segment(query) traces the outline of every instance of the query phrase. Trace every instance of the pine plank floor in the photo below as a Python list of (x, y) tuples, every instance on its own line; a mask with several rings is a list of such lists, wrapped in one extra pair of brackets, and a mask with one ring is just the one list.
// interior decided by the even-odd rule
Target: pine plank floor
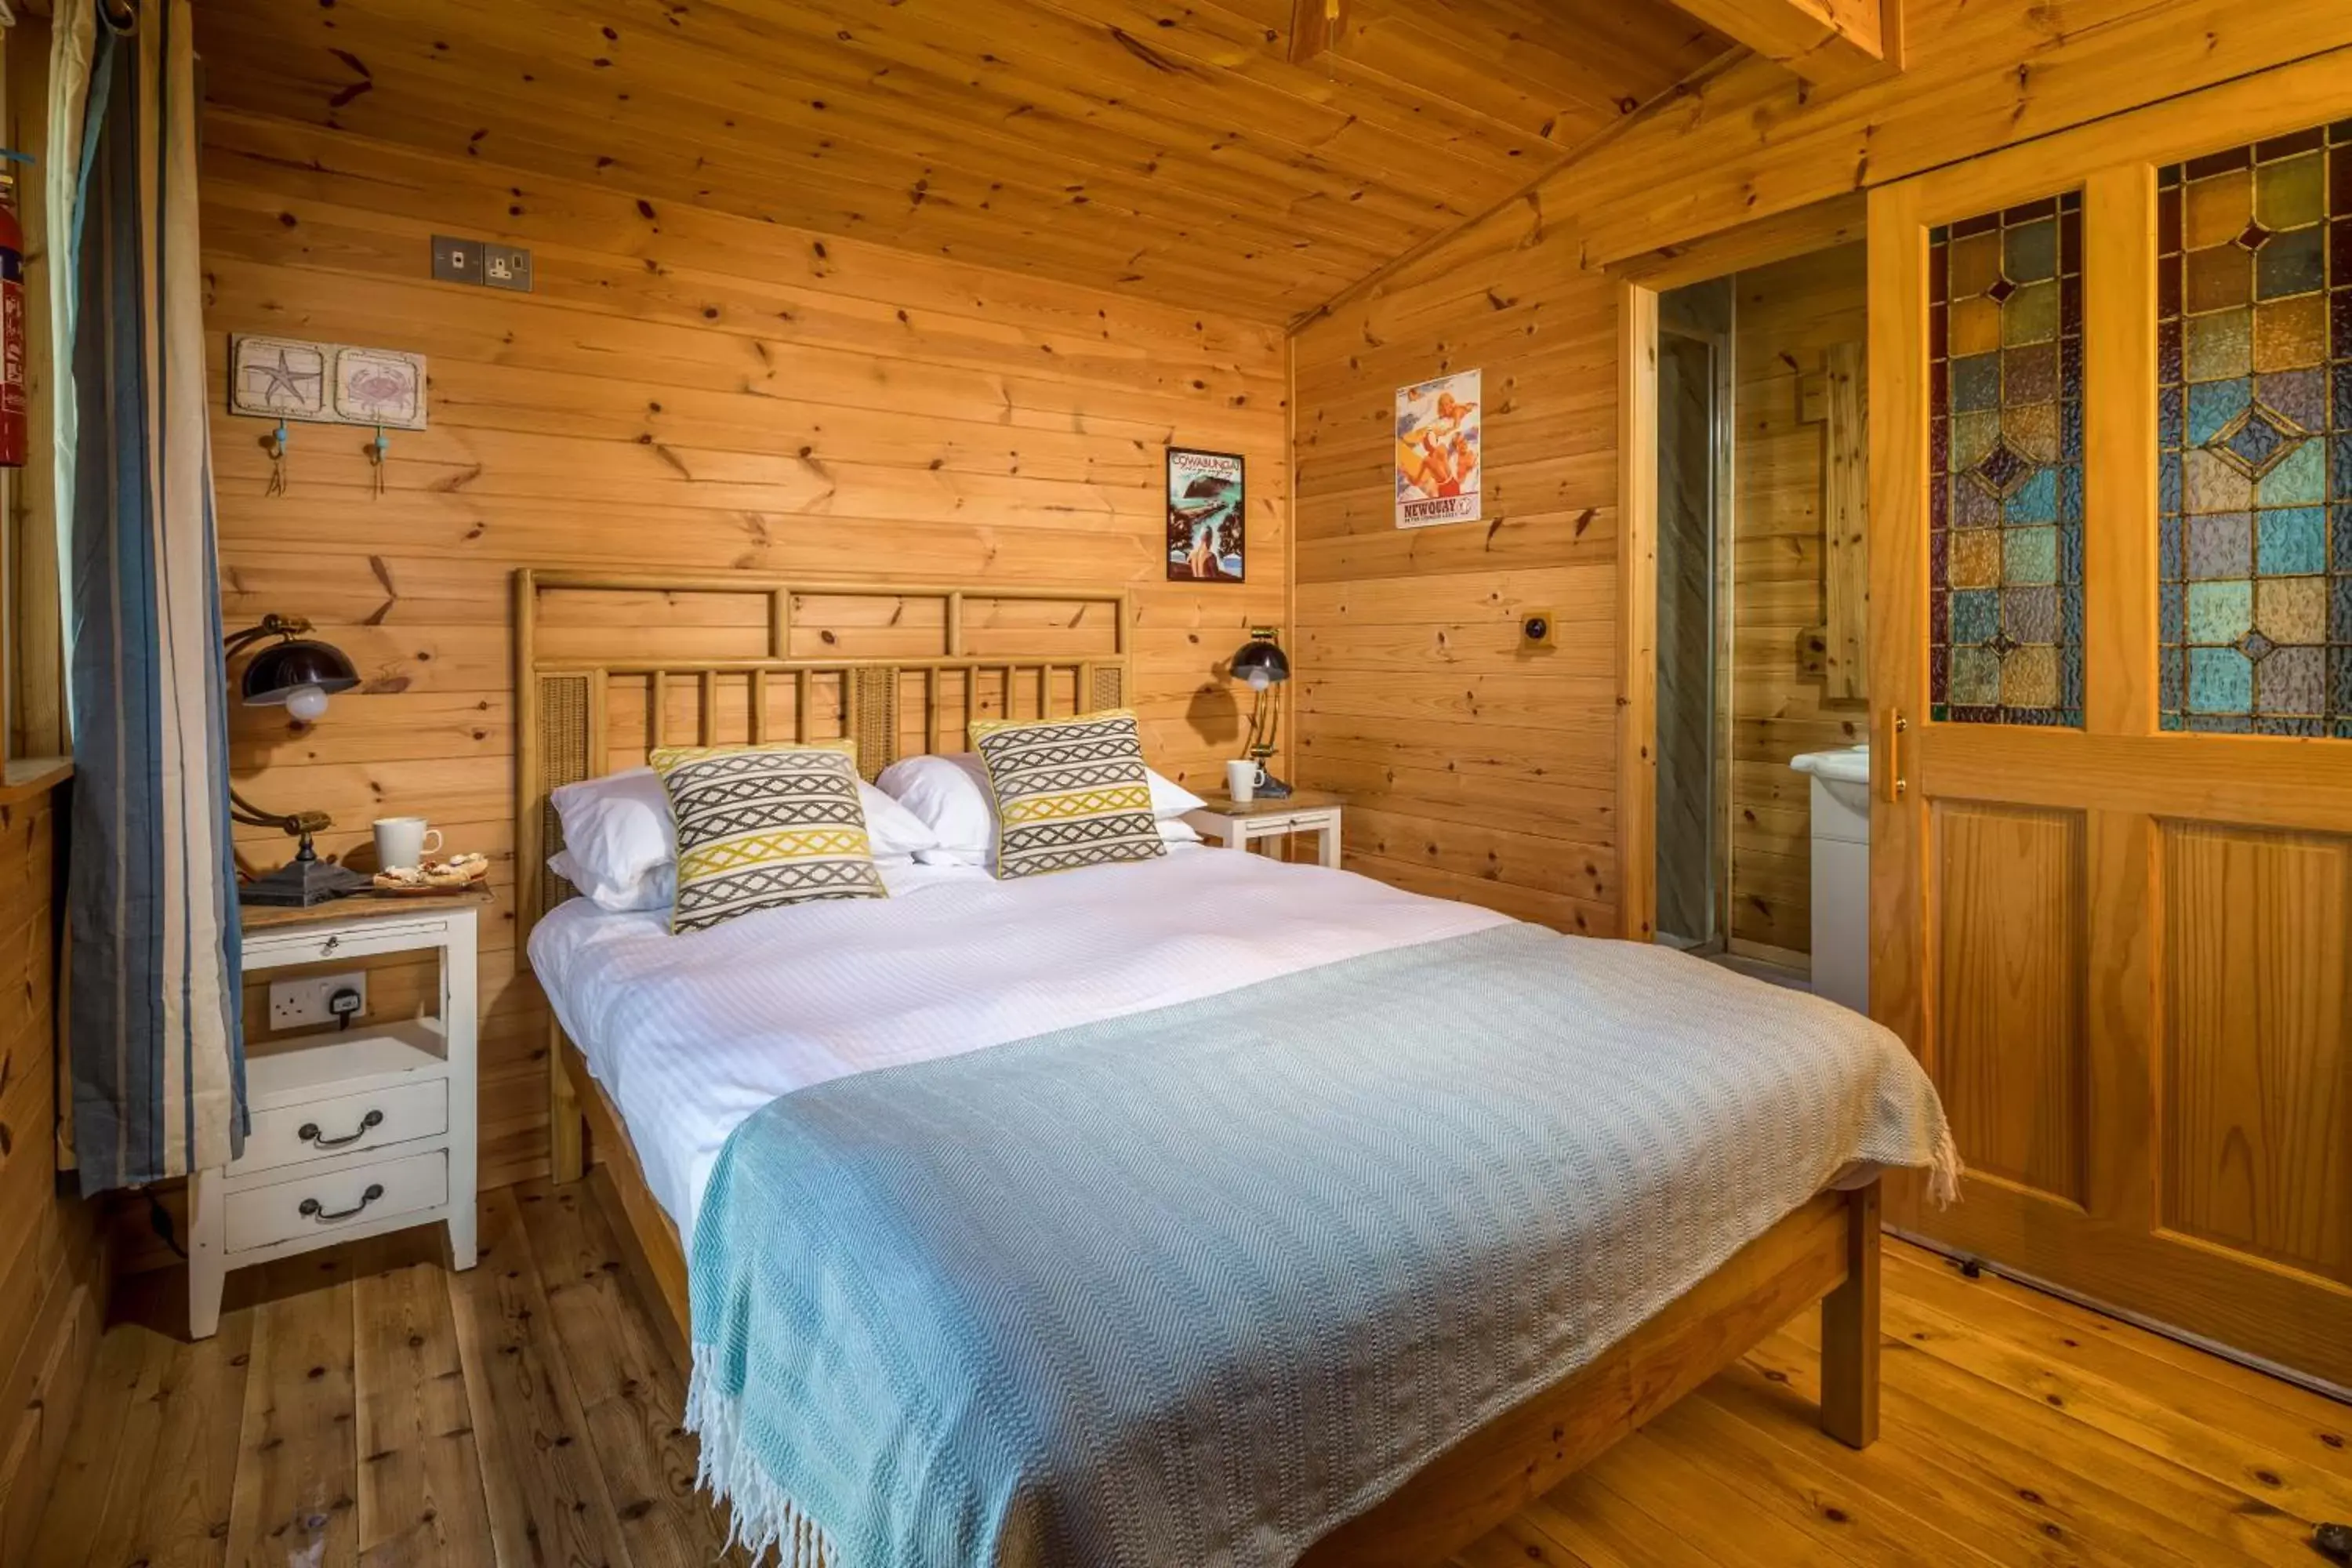
[[(236, 1276), (217, 1338), (184, 1343), (177, 1271), (139, 1277), (122, 1290), (35, 1548), (35, 1568), (335, 1568), (493, 1563), (654, 1568), (728, 1561), (723, 1520), (693, 1491), (694, 1444), (677, 1426), (684, 1381), (641, 1304), (601, 1179), (566, 1190), (529, 1183), (482, 1198), (480, 1267), (462, 1276), (443, 1269), (434, 1232), (383, 1239)], [(1858, 1455), (1819, 1434), (1812, 1419), (1817, 1362), (1811, 1312), (1456, 1560), (1461, 1568), (1643, 1568), (1654, 1564), (2315, 1564), (2313, 1524), (2352, 1519), (2352, 1409), (2063, 1302), (1990, 1278), (1972, 1281), (1930, 1253), (1886, 1244), (1884, 1437)]]

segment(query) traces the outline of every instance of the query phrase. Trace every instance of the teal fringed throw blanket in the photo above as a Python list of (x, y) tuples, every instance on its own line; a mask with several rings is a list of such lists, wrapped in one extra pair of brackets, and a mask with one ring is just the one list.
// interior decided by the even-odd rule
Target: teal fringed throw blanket
[(702, 1438), (704, 1479), (730, 1499), (742, 1537), (828, 1568), (1278, 1565), (1386, 1495), (1439, 1450), (1595, 1356), (1858, 1160), (1957, 1171), (1935, 1092), (1895, 1038), (1852, 1013), (1654, 947), (1566, 938), (1522, 924), (1338, 963), (1209, 998), (962, 1055), (833, 1080), (777, 1100), (739, 1126), (717, 1163), (690, 1247), (694, 1371), (688, 1421)]

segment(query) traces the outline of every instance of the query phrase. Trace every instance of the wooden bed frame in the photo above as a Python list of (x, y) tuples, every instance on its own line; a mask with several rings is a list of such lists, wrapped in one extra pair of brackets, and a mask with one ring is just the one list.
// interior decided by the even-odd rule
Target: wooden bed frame
[[(569, 889), (542, 866), (561, 838), (547, 796), (554, 786), (636, 763), (654, 744), (856, 736), (866, 777), (901, 755), (957, 749), (971, 718), (1089, 710), (1129, 700), (1131, 602), (1119, 591), (796, 584), (765, 579), (523, 571), (514, 581), (518, 757), (517, 886), (521, 932)], [(1855, 1448), (1877, 1436), (1879, 1352), (1879, 1184), (1811, 1198), (1601, 1356), (1437, 1456), (1386, 1501), (1318, 1542), (1301, 1563), (1417, 1567), (1440, 1562), (1488, 1531), (1817, 1301), (1822, 1310), (1822, 1428)], [(550, 1013), (548, 1049), (551, 1160), (555, 1182), (578, 1182), (593, 1160), (608, 1175), (681, 1361), (689, 1322), (686, 1261), (676, 1230), (651, 1194), (619, 1115)], [(671, 624), (648, 627), (586, 614), (556, 633), (548, 595), (574, 608), (608, 594), (620, 612)], [(733, 595), (758, 601), (756, 617), (694, 616), (680, 608)], [(707, 652), (731, 636), (760, 646)], [(595, 651), (568, 655), (557, 643), (565, 637)]]

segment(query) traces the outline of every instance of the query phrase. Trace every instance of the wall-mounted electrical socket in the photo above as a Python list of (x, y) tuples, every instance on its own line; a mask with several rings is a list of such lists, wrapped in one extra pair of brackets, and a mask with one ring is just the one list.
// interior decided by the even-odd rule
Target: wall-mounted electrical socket
[(1521, 631), (1520, 646), (1523, 651), (1554, 647), (1556, 644), (1556, 626), (1554, 615), (1548, 609), (1530, 609), (1522, 612), (1520, 626)]
[(482, 247), (483, 260), (482, 281), (490, 287), (527, 292), (531, 290), (532, 268), (531, 253), (525, 248), (486, 242)]
[(331, 1026), (366, 1015), (366, 973), (349, 972), (328, 975), (304, 976), (271, 983), (268, 988), (268, 1026), (273, 1031)]
[(483, 281), (485, 248), (483, 241), (436, 235), (431, 240), (431, 274), (436, 280), (465, 284), (478, 284)]

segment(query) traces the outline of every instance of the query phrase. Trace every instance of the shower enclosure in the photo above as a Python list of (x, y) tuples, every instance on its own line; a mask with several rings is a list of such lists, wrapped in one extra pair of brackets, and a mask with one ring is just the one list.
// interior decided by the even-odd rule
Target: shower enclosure
[(1656, 644), (1656, 929), (1660, 940), (1697, 951), (1717, 952), (1724, 943), (1728, 849), (1727, 786), (1727, 607), (1734, 297), (1729, 279), (1672, 290), (1660, 298), (1658, 359), (1658, 492)]

